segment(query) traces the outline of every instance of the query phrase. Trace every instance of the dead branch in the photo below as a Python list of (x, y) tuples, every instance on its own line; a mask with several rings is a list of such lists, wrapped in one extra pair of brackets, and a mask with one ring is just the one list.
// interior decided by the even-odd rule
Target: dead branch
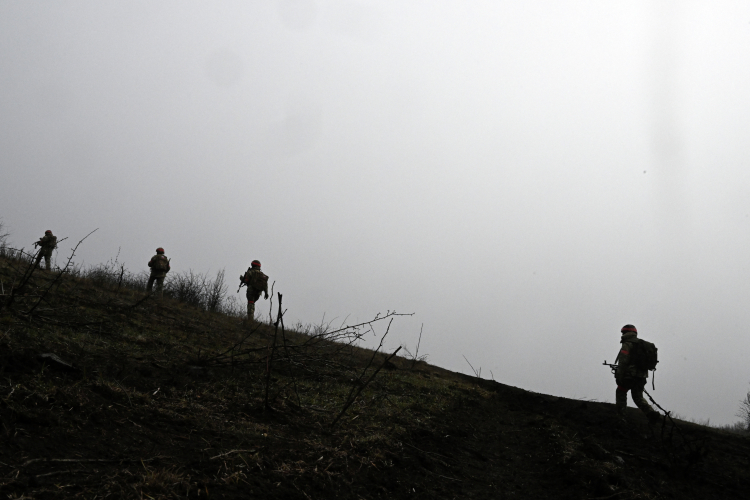
[(75, 463), (100, 462), (103, 463), (126, 462), (149, 462), (161, 457), (156, 457), (148, 459), (142, 459), (138, 458), (132, 459), (66, 459), (44, 458), (38, 458), (29, 460), (22, 464), (21, 467), (25, 467), (34, 463), (41, 462), (52, 462)]
[(272, 284), (269, 303), (269, 325), (272, 324), (273, 320), (272, 314), (273, 302), (273, 295), (274, 291), (275, 281), (273, 281)]
[(423, 328), (423, 322), (420, 328), (420, 332), (418, 342), (415, 353), (413, 358), (412, 363), (410, 368), (413, 369), (415, 365), (418, 360), (418, 356), (419, 348), (421, 343), (421, 339)]
[(208, 458), (211, 460), (217, 459), (231, 454), (238, 453), (254, 453), (258, 450), (252, 449), (238, 449), (234, 450), (231, 450), (225, 453), (212, 457)]
[(462, 355), (473, 371), (476, 378), (480, 378), (481, 372), (481, 366), (478, 371), (475, 369), (464, 355)]
[(272, 363), (276, 345), (279, 324), (282, 319), (282, 294), (278, 293), (279, 304), (278, 307), (278, 315), (275, 324), (275, 329), (269, 354), (267, 358), (266, 381), (264, 403), (264, 410), (267, 411), (270, 409), (269, 404), (269, 395), (270, 379)]
[(356, 394), (346, 402), (345, 406), (344, 406), (339, 414), (334, 420), (329, 427), (333, 428), (340, 419), (354, 402), (367, 385), (370, 383), (379, 372), (400, 350), (402, 346), (399, 346), (391, 355), (387, 357), (381, 365), (370, 377), (365, 383), (360, 386)]

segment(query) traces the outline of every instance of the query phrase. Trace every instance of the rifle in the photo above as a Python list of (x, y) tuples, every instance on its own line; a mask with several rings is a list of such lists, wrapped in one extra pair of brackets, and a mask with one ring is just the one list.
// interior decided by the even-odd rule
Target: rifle
[(239, 280), (240, 278), (240, 284), (236, 293), (239, 293), (242, 287), (247, 285), (248, 284), (244, 282), (244, 275), (240, 275)]
[[(55, 242), (55, 248), (57, 248), (57, 245), (63, 241), (64, 241), (70, 237), (65, 237)], [(41, 245), (41, 242), (42, 241), (37, 241), (32, 244), (36, 247)], [(41, 238), (39, 239), (41, 240)]]
[(618, 367), (618, 365), (616, 364), (610, 364), (605, 360), (603, 363), (603, 365), (609, 366), (613, 375), (616, 375), (616, 371)]

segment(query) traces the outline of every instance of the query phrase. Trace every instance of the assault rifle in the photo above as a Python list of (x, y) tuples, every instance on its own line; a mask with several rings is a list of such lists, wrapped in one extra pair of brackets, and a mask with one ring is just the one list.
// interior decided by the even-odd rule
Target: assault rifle
[[(56, 241), (55, 246), (56, 249), (58, 244), (67, 239), (69, 238), (67, 237), (65, 237), (60, 240)], [(33, 243), (34, 247), (37, 247), (41, 245), (41, 241), (36, 241), (36, 242)], [(39, 239), (41, 240), (41, 238)]]
[(618, 366), (617, 364), (610, 364), (605, 360), (603, 363), (603, 365), (609, 366), (613, 375), (615, 375), (617, 370)]
[(244, 275), (240, 275), (239, 277), (240, 281), (240, 284), (236, 293), (239, 293), (242, 287), (247, 285), (247, 284), (244, 280)]

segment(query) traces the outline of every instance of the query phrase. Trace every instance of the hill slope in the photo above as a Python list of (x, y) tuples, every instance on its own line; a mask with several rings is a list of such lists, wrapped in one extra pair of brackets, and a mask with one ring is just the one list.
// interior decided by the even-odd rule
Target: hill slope
[(750, 439), (685, 422), (649, 427), (638, 411), (631, 408), (625, 421), (616, 420), (613, 405), (547, 396), (458, 374), (418, 362), (353, 347), (360, 329), (290, 331), (270, 325), (245, 325), (239, 318), (201, 311), (169, 298), (159, 302), (136, 291), (101, 282), (37, 272), (19, 289), (22, 263), (0, 260), (3, 291), (0, 324), (0, 494), (12, 498), (388, 498), (701, 498), (746, 498), (750, 489)]

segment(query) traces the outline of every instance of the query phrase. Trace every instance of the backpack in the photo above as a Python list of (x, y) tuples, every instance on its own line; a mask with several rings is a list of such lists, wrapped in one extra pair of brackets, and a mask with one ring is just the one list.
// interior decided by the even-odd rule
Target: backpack
[(640, 370), (655, 370), (658, 360), (657, 347), (652, 343), (638, 338), (632, 345), (630, 353), (633, 364)]
[(57, 236), (45, 235), (45, 237), (41, 238), (37, 244), (43, 249), (51, 251), (55, 249), (57, 245)]
[(263, 291), (267, 286), (268, 276), (260, 271), (253, 272), (255, 271), (248, 270), (245, 274), (244, 281), (250, 289), (257, 291)]
[(155, 259), (153, 260), (153, 264), (152, 269), (159, 271), (169, 271), (169, 262), (165, 255), (157, 255)]

